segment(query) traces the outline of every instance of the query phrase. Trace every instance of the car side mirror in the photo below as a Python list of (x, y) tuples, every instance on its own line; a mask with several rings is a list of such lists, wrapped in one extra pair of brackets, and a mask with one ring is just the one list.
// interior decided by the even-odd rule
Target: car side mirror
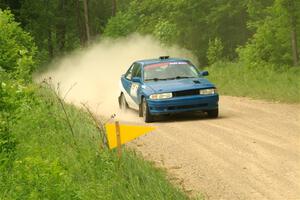
[(133, 77), (132, 80), (132, 82), (141, 83), (141, 78), (139, 77)]
[(208, 76), (209, 74), (209, 72), (207, 71), (202, 71), (198, 74), (200, 74), (200, 76)]

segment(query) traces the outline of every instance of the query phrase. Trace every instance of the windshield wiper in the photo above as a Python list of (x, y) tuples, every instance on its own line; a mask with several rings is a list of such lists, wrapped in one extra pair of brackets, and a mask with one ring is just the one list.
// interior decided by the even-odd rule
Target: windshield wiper
[(150, 79), (145, 79), (145, 81), (155, 81), (164, 80), (168, 80), (164, 78), (152, 78)]
[(178, 77), (170, 78), (171, 79), (184, 79), (191, 78), (195, 78), (197, 77), (184, 76), (176, 76)]
[(145, 81), (152, 81), (167, 80), (182, 79), (191, 78), (198, 78), (196, 77), (182, 76), (177, 76), (177, 77), (163, 78), (157, 78), (145, 79)]

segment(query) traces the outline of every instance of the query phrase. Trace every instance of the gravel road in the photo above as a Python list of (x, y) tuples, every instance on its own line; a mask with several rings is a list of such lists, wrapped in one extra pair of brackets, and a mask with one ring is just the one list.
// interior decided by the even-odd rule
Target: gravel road
[(167, 169), (172, 180), (182, 186), (184, 190), (192, 195), (201, 193), (208, 199), (252, 199), (293, 200), (300, 199), (300, 105), (273, 103), (245, 98), (223, 96), (220, 100), (220, 119), (210, 120), (198, 115), (173, 116), (169, 119), (162, 120), (151, 125), (157, 126), (157, 130), (129, 144), (140, 151), (145, 158), (153, 161), (159, 166)]

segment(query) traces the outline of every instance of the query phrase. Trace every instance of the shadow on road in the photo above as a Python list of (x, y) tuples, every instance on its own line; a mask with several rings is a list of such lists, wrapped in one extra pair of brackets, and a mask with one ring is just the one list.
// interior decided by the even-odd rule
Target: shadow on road
[(209, 120), (220, 120), (229, 117), (225, 116), (222, 115), (217, 118), (213, 119), (208, 118), (206, 113), (202, 113), (200, 112), (198, 113), (181, 113), (168, 115), (164, 115), (162, 116), (156, 117), (156, 122), (161, 123), (170, 123), (177, 122), (192, 121)]
[[(187, 121), (214, 120), (220, 120), (226, 118), (228, 118), (228, 116), (220, 115), (218, 118), (214, 119), (208, 118), (206, 113), (202, 112), (194, 112), (188, 113), (182, 113), (172, 114), (157, 116), (155, 118), (155, 123), (166, 123), (183, 122)], [(118, 113), (119, 119), (124, 122), (135, 123), (144, 123), (142, 119), (143, 118), (138, 117), (138, 111), (132, 109), (128, 109), (125, 113)]]

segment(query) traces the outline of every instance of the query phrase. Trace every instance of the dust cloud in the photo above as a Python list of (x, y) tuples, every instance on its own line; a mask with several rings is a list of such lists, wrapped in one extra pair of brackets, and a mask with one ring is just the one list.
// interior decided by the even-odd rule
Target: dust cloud
[(132, 112), (125, 114), (120, 113), (118, 106), (118, 97), (120, 93), (120, 77), (131, 65), (135, 60), (155, 58), (164, 55), (168, 55), (172, 57), (183, 57), (195, 61), (191, 53), (188, 51), (175, 46), (171, 47), (164, 47), (156, 40), (149, 36), (131, 35), (129, 37), (117, 40), (104, 40), (86, 49), (75, 52), (51, 64), (48, 71), (37, 76), (36, 80), (41, 81), (46, 78), (51, 77), (53, 86), (56, 87), (59, 82), (59, 94), (68, 102), (79, 106), (83, 103), (87, 104), (95, 114), (108, 117), (115, 113), (119, 119), (125, 121), (140, 121), (136, 113)]

